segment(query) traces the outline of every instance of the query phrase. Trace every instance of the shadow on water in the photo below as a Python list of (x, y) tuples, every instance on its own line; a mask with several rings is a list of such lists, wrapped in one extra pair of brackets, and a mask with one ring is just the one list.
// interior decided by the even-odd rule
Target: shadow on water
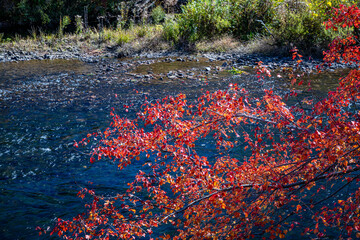
[[(279, 79), (271, 79), (261, 83), (252, 75), (231, 76), (227, 71), (215, 68), (216, 63), (208, 63), (203, 60), (190, 62), (156, 63), (154, 65), (138, 67), (137, 73), (152, 71), (158, 74), (181, 70), (194, 72), (194, 78), (181, 78), (171, 81), (154, 80), (149, 82), (137, 81), (128, 81), (129, 77), (124, 72), (104, 73), (98, 71), (99, 64), (89, 64), (73, 60), (56, 60), (52, 61), (32, 61), (16, 63), (0, 63), (0, 233), (1, 239), (39, 239), (34, 227), (52, 225), (51, 221), (57, 217), (71, 217), (83, 209), (84, 204), (76, 195), (80, 186), (87, 186), (113, 193), (123, 191), (127, 181), (131, 181), (138, 170), (142, 168), (142, 162), (137, 162), (125, 171), (118, 171), (112, 162), (103, 162), (89, 165), (89, 148), (78, 150), (73, 147), (74, 140), (79, 141), (88, 133), (107, 128), (111, 120), (109, 114), (112, 107), (121, 116), (133, 117), (147, 97), (150, 102), (156, 99), (182, 92), (194, 100), (204, 92), (227, 88), (229, 83), (236, 82), (242, 87), (260, 94), (264, 88), (274, 88), (281, 93), (288, 85)], [(329, 84), (323, 83), (333, 75), (323, 75), (320, 86)], [(208, 153), (214, 151), (202, 143), (203, 151)], [(209, 66), (217, 71), (207, 71), (202, 68)], [(131, 106), (128, 113), (122, 106), (126, 104)], [(255, 72), (249, 68), (248, 73)], [(89, 186), (89, 181), (95, 183)], [(119, 64), (115, 60), (112, 64)]]

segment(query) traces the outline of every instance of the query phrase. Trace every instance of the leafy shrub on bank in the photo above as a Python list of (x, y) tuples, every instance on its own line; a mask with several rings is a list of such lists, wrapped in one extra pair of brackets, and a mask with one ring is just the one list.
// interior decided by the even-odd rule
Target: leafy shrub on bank
[(231, 31), (234, 36), (240, 39), (244, 40), (248, 40), (252, 38), (255, 34), (264, 33), (265, 30), (264, 25), (270, 24), (274, 16), (272, 0), (230, 0), (231, 10)]
[[(341, 0), (306, 0), (302, 1), (292, 0), (190, 0), (187, 4), (182, 7), (182, 13), (178, 15), (176, 19), (179, 29), (180, 41), (192, 43), (214, 38), (226, 34), (241, 40), (250, 40), (256, 36), (261, 35), (272, 35), (275, 39), (277, 44), (288, 46), (295, 45), (303, 49), (320, 46), (321, 47), (325, 46), (334, 36), (332, 32), (326, 30), (323, 23), (333, 7), (338, 7), (341, 3), (352, 4), (354, 0), (345, 1)], [(165, 39), (174, 39), (174, 37), (168, 37)], [(176, 25), (173, 21), (170, 26)]]
[(154, 23), (155, 24), (159, 24), (159, 23), (164, 21), (165, 19), (165, 12), (163, 8), (160, 5), (158, 6), (152, 10), (151, 15), (152, 19)]
[(231, 7), (228, 0), (190, 0), (187, 5), (183, 6), (182, 10), (182, 14), (179, 15), (177, 19), (179, 26), (179, 30), (181, 38), (191, 42), (195, 42), (202, 39), (220, 35), (225, 33), (229, 31), (231, 26), (230, 17)]
[(273, 32), (278, 44), (283, 45), (289, 45), (294, 44), (301, 48), (304, 47), (318, 44), (328, 39), (323, 25), (321, 19), (313, 15), (308, 10), (306, 4), (304, 4), (303, 9), (292, 9), (283, 5), (278, 7), (278, 13), (279, 13), (273, 22), (272, 27)]
[(163, 26), (163, 38), (167, 41), (171, 42), (176, 43), (178, 42), (179, 38), (180, 31), (178, 22), (173, 18), (167, 18)]
[(289, 46), (293, 45), (297, 46), (301, 49), (307, 49), (317, 47), (324, 47), (335, 37), (339, 35), (345, 35), (349, 33), (336, 32), (327, 30), (326, 29), (323, 23), (327, 18), (331, 17), (331, 14), (333, 7), (337, 7), (341, 4), (350, 4), (354, 1), (330, 0), (325, 1), (321, 0), (313, 0), (299, 1), (289, 0), (285, 1), (273, 0), (275, 14), (271, 25), (274, 36), (279, 45), (285, 45)]
[(129, 32), (122, 30), (120, 30), (117, 35), (117, 41), (116, 39), (117, 44), (121, 46), (126, 43), (128, 43), (134, 39), (134, 38)]
[(178, 16), (177, 20), (179, 24), (180, 34), (182, 39), (194, 42), (207, 38), (212, 38), (224, 34), (230, 34), (240, 39), (247, 40), (257, 33), (260, 33), (264, 31), (263, 24), (271, 22), (273, 13), (271, 0), (217, 0), (191, 0), (182, 9), (182, 13)]

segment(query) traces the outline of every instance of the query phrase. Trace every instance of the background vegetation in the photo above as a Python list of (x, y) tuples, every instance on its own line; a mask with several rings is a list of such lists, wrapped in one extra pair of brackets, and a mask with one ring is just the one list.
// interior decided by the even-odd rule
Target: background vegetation
[[(146, 36), (157, 40), (159, 44), (166, 42), (166, 46), (191, 47), (197, 46), (199, 42), (212, 40), (219, 42), (220, 38), (232, 39), (236, 41), (246, 41), (264, 38), (270, 39), (272, 45), (285, 47), (289, 49), (296, 45), (301, 50), (323, 49), (335, 35), (333, 31), (327, 31), (323, 24), (332, 8), (344, 4), (349, 5), (355, 3), (355, 0), (207, 0), (190, 0), (186, 1), (168, 0), (149, 1), (143, 0), (120, 1), (116, 0), (63, 0), (59, 1), (51, 0), (4, 0), (0, 5), (3, 10), (0, 19), (0, 41), (5, 39), (8, 32), (1, 29), (1, 25), (20, 26), (26, 29), (25, 33), (33, 35), (42, 31), (52, 32), (56, 31), (61, 38), (64, 32), (82, 34), (84, 27), (84, 7), (88, 8), (88, 24), (97, 33), (106, 29), (106, 36), (97, 39), (121, 46)], [(98, 16), (104, 16), (101, 28)], [(146, 31), (156, 26), (156, 31)], [(153, 36), (148, 36), (152, 32), (157, 33)], [(229, 44), (228, 40), (223, 43)]]

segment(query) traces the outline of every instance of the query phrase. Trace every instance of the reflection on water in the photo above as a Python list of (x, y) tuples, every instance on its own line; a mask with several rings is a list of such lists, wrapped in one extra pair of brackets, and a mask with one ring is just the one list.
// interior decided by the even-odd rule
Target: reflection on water
[(338, 84), (340, 78), (345, 76), (349, 73), (350, 69), (336, 69), (338, 70), (325, 71), (327, 72), (319, 73), (314, 73), (307, 75), (305, 75), (303, 79), (304, 83), (300, 86), (296, 86), (297, 89), (305, 90), (309, 89), (309, 85), (308, 85), (310, 82), (310, 88), (314, 91), (318, 92), (319, 93), (325, 93), (329, 91), (333, 91), (337, 88)]
[[(227, 87), (230, 82), (236, 82), (242, 87), (258, 93), (265, 88), (274, 88), (278, 91), (285, 89), (287, 84), (280, 79), (272, 79), (262, 83), (253, 76), (235, 76), (225, 79), (199, 79), (168, 82), (158, 82), (154, 84), (126, 81), (126, 76), (119, 74), (101, 76), (96, 73), (98, 65), (82, 63), (78, 61), (51, 60), (47, 61), (32, 61), (17, 63), (0, 63), (0, 227), (0, 239), (39, 239), (34, 227), (51, 225), (51, 220), (57, 217), (70, 217), (79, 212), (84, 203), (75, 196), (80, 186), (88, 186), (90, 180), (95, 183), (91, 187), (110, 192), (122, 191), (126, 184), (142, 166), (142, 162), (137, 162), (125, 171), (117, 171), (112, 163), (103, 162), (89, 165), (88, 149), (77, 150), (73, 146), (74, 140), (81, 140), (87, 133), (106, 128), (110, 121), (109, 114), (113, 106), (121, 116), (134, 116), (135, 111), (140, 108), (146, 96), (149, 101), (183, 92), (191, 99), (198, 97), (203, 92)], [(330, 75), (324, 75), (320, 82), (312, 81), (322, 91), (326, 89), (330, 82), (336, 84)], [(174, 70), (182, 66), (179, 61), (174, 64), (167, 65), (161, 70), (161, 64), (151, 66), (153, 71), (169, 71), (169, 67)], [(206, 65), (202, 62), (186, 63), (186, 68), (199, 68)], [(203, 144), (201, 149), (208, 154), (214, 150)], [(124, 104), (132, 106), (128, 113), (122, 108)]]
[(6, 79), (14, 81), (19, 80), (25, 81), (27, 77), (28, 78), (34, 76), (49, 75), (63, 73), (74, 73), (85, 74), (90, 72), (91, 68), (87, 65), (80, 61), (74, 60), (60, 60), (36, 60), (16, 62), (0, 63), (0, 82), (3, 84)]
[(134, 72), (142, 74), (146, 74), (150, 71), (156, 74), (162, 73), (166, 73), (170, 71), (184, 70), (199, 69), (206, 67), (212, 67), (221, 65), (224, 62), (220, 61), (215, 61), (211, 62), (206, 58), (183, 58), (185, 59), (180, 58), (182, 61), (171, 59), (166, 58), (147, 65), (141, 65), (136, 68)]

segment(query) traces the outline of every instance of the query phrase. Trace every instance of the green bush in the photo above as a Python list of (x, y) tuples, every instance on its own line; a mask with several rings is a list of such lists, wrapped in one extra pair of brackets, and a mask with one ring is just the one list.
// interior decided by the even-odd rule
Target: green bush
[(144, 25), (141, 25), (135, 28), (135, 32), (137, 37), (142, 38), (146, 36), (149, 32), (149, 29), (147, 25), (143, 24)]
[(163, 26), (163, 38), (167, 41), (174, 42), (172, 43), (177, 43), (179, 39), (180, 30), (179, 28), (179, 24), (172, 18), (167, 18)]
[[(327, 31), (322, 23), (329, 15), (331, 8), (337, 0), (329, 0), (325, 2), (318, 0), (311, 1), (283, 0), (189, 0), (187, 4), (182, 7), (182, 12), (176, 19), (178, 24), (180, 39), (182, 41), (192, 43), (226, 34), (242, 40), (248, 40), (260, 34), (272, 34), (279, 45), (295, 45), (301, 48), (305, 49), (311, 46), (324, 46), (333, 37), (331, 33)], [(165, 31), (166, 39), (173, 39), (172, 30), (172, 26), (177, 25), (173, 22), (168, 22)]]
[(236, 37), (244, 40), (248, 40), (252, 38), (256, 33), (260, 33), (264, 32), (265, 28), (262, 24), (269, 25), (273, 18), (274, 14), (273, 9), (273, 5), (271, 0), (230, 0), (231, 12), (231, 30), (232, 34)]
[(323, 24), (323, 19), (315, 14), (311, 11), (306, 3), (302, 3), (301, 5), (289, 5), (289, 4), (278, 7), (278, 13), (275, 18), (273, 22), (273, 32), (276, 39), (279, 45), (295, 45), (300, 48), (308, 48), (308, 47), (326, 43), (330, 39), (328, 34)]
[(165, 17), (165, 13), (162, 7), (160, 5), (158, 6), (152, 10), (151, 15), (151, 16), (153, 20), (154, 24), (158, 24), (164, 21)]
[(182, 14), (179, 15), (177, 19), (178, 21), (181, 38), (188, 41), (193, 42), (197, 41), (202, 39), (220, 35), (229, 31), (231, 26), (230, 15), (231, 6), (229, 5), (229, 1), (225, 0), (190, 0), (186, 5), (182, 7)]
[(117, 36), (117, 41), (116, 39), (117, 44), (121, 46), (126, 43), (128, 43), (133, 40), (133, 36), (131, 36), (131, 34), (125, 31), (121, 30), (120, 30)]
[(224, 34), (231, 34), (236, 37), (242, 39), (247, 40), (257, 33), (263, 32), (264, 28), (263, 24), (267, 24), (271, 23), (274, 14), (272, 0), (191, 0), (182, 9), (182, 14), (179, 15), (178, 20), (180, 28), (180, 33), (183, 39), (193, 42), (207, 38), (212, 38)]
[(81, 34), (83, 32), (84, 28), (82, 18), (80, 15), (76, 15), (75, 18), (76, 32), (75, 30), (76, 34)]
[(59, 37), (62, 37), (64, 32), (64, 30), (71, 22), (70, 17), (68, 16), (64, 16), (61, 20), (60, 18), (59, 29)]

